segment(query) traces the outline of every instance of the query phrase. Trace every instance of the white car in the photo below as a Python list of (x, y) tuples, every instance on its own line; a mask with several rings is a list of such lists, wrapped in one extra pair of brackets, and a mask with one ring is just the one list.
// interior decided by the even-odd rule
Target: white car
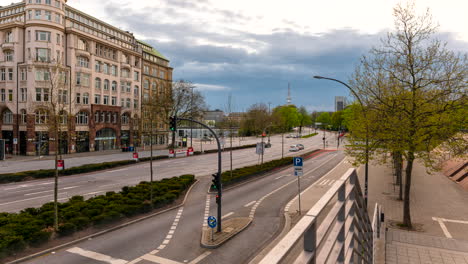
[(298, 149), (297, 145), (291, 145), (289, 149), (290, 152), (294, 152), (299, 151), (299, 147)]

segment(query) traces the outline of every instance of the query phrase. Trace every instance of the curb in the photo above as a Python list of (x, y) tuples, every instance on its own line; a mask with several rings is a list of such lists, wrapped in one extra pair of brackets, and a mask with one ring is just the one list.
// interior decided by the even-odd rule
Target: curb
[(250, 225), (253, 221), (253, 219), (249, 219), (249, 221), (247, 225), (246, 225), (241, 229), (227, 238), (223, 240), (216, 244), (210, 245), (206, 245), (203, 243), (204, 233), (204, 228), (202, 228), (202, 235), (200, 243), (200, 246), (203, 248), (214, 249), (220, 247), (220, 246), (234, 237), (238, 234), (245, 230), (246, 228), (250, 226)]
[(131, 221), (102, 231), (68, 242), (64, 244), (35, 253), (7, 263), (5, 264), (13, 264), (22, 262), (52, 252), (72, 245), (101, 235), (123, 228), (132, 224), (137, 223), (142, 221), (164, 213), (178, 208), (184, 205), (188, 196), (193, 188), (200, 180), (196, 180), (187, 191), (185, 195), (184, 199), (181, 204), (166, 209), (162, 211), (151, 214)]

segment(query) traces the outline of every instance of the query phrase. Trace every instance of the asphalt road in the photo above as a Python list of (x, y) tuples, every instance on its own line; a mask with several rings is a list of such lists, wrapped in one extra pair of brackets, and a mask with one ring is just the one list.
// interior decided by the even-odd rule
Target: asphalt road
[[(142, 181), (150, 181), (149, 168), (149, 162), (122, 167), (104, 171), (68, 176), (60, 177), (59, 182), (59, 201), (63, 202), (75, 195), (81, 195), (87, 198), (98, 195), (103, 194), (108, 191), (118, 191), (124, 186), (134, 185)], [(0, 185), (0, 212), (16, 212), (29, 207), (38, 207), (47, 202), (53, 201), (53, 178), (50, 179), (38, 180)], [(154, 174), (153, 177), (154, 180), (186, 174), (195, 174), (197, 177), (202, 176), (210, 175), (216, 171), (217, 165), (217, 154), (207, 154), (197, 156), (171, 159), (167, 160), (155, 161), (153, 165)], [(243, 167), (248, 165), (257, 164), (259, 161), (259, 156), (255, 154), (255, 148), (233, 151), (233, 168)], [(316, 136), (308, 139), (291, 139), (285, 138), (285, 156), (291, 156), (296, 155), (296, 152), (288, 152), (289, 145), (299, 143), (304, 144), (306, 149), (299, 152), (302, 153), (308, 150), (316, 149), (322, 147), (322, 142), (321, 137)], [(265, 149), (264, 161), (281, 158), (281, 136), (276, 136), (271, 138), (272, 148)], [(223, 166), (223, 170), (228, 170), (230, 166), (229, 159), (229, 152), (222, 153)]]
[[(71, 264), (86, 263), (111, 263), (115, 264), (126, 263), (137, 263), (141, 264), (150, 263), (170, 264), (187, 263), (246, 263), (256, 255), (266, 244), (277, 236), (282, 225), (282, 208), (298, 193), (297, 179), (293, 175), (293, 168), (290, 168), (224, 191), (223, 196), (223, 210), (222, 214), (225, 218), (254, 216), (252, 224), (245, 230), (217, 249), (209, 250), (200, 247), (201, 231), (206, 220), (204, 217), (206, 201), (209, 200), (209, 215), (216, 215), (216, 205), (212, 196), (207, 194), (207, 190), (211, 182), (210, 176), (203, 176), (197, 177), (200, 181), (193, 189), (183, 207), (175, 209), (138, 223), (72, 246), (47, 255), (30, 260), (25, 263), (67, 263)], [(345, 157), (341, 151), (323, 152), (323, 153), (305, 162), (304, 167), (304, 175), (301, 179), (301, 190), (308, 187), (333, 168)]]

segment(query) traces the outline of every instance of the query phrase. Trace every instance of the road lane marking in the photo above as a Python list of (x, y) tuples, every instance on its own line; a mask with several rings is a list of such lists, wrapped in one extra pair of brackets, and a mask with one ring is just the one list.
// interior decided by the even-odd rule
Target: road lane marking
[(335, 180), (331, 180), (328, 184), (330, 186), (334, 184), (335, 182)]
[(8, 202), (0, 204), (0, 206), (16, 203), (21, 202), (32, 200), (40, 198), (50, 197), (52, 195), (44, 195), (46, 196), (41, 196), (30, 198), (19, 200)]
[(191, 264), (196, 264), (200, 262), (200, 261), (206, 257), (211, 254), (211, 251), (207, 251), (205, 252), (190, 262), (188, 263)]
[(326, 179), (328, 180), (324, 180), (318, 185), (325, 185), (331, 180)]
[(204, 227), (202, 228), (207, 228), (207, 219), (209, 215), (210, 204), (210, 200), (211, 196), (208, 194), (207, 193), (206, 199), (206, 203), (204, 215), (203, 222), (202, 226)]
[(113, 257), (96, 252), (85, 250), (78, 247), (74, 247), (67, 250), (65, 251), (76, 254), (92, 259), (99, 261), (106, 262), (112, 264), (126, 264), (128, 261), (121, 259), (111, 258)]
[(244, 207), (248, 207), (254, 204), (256, 201), (252, 201), (244, 205)]
[(69, 186), (71, 187), (66, 187), (62, 189), (65, 190), (81, 187), (79, 186)]
[(438, 222), (443, 232), (447, 238), (452, 238), (451, 234), (450, 233), (444, 223), (444, 222), (442, 218), (438, 218), (434, 217), (432, 218), (433, 220)]
[(175, 261), (165, 258), (149, 254), (146, 254), (139, 258), (149, 261), (150, 261), (154, 263), (165, 264), (182, 264), (179, 262)]
[(223, 219), (230, 216), (234, 214), (234, 212), (229, 212), (231, 213), (225, 214), (225, 215), (220, 218)]
[(44, 191), (32, 193), (24, 194), (24, 196), (28, 196), (42, 193), (52, 192), (55, 190), (46, 190), (48, 191)]
[(91, 195), (106, 192), (104, 191), (98, 191), (94, 192), (88, 193), (81, 195), (83, 196), (87, 195)]
[(116, 172), (126, 170), (129, 168), (122, 168), (124, 169), (120, 169), (108, 171), (109, 172)]

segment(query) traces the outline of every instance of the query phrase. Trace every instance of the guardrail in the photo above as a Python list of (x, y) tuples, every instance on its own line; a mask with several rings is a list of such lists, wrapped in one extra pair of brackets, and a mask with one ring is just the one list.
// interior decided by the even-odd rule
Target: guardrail
[[(374, 253), (374, 233), (363, 197), (355, 169), (349, 169), (322, 197), (301, 219), (289, 232), (259, 263), (263, 264), (286, 263), (373, 263)], [(374, 224), (380, 228), (379, 219), (374, 217)]]

